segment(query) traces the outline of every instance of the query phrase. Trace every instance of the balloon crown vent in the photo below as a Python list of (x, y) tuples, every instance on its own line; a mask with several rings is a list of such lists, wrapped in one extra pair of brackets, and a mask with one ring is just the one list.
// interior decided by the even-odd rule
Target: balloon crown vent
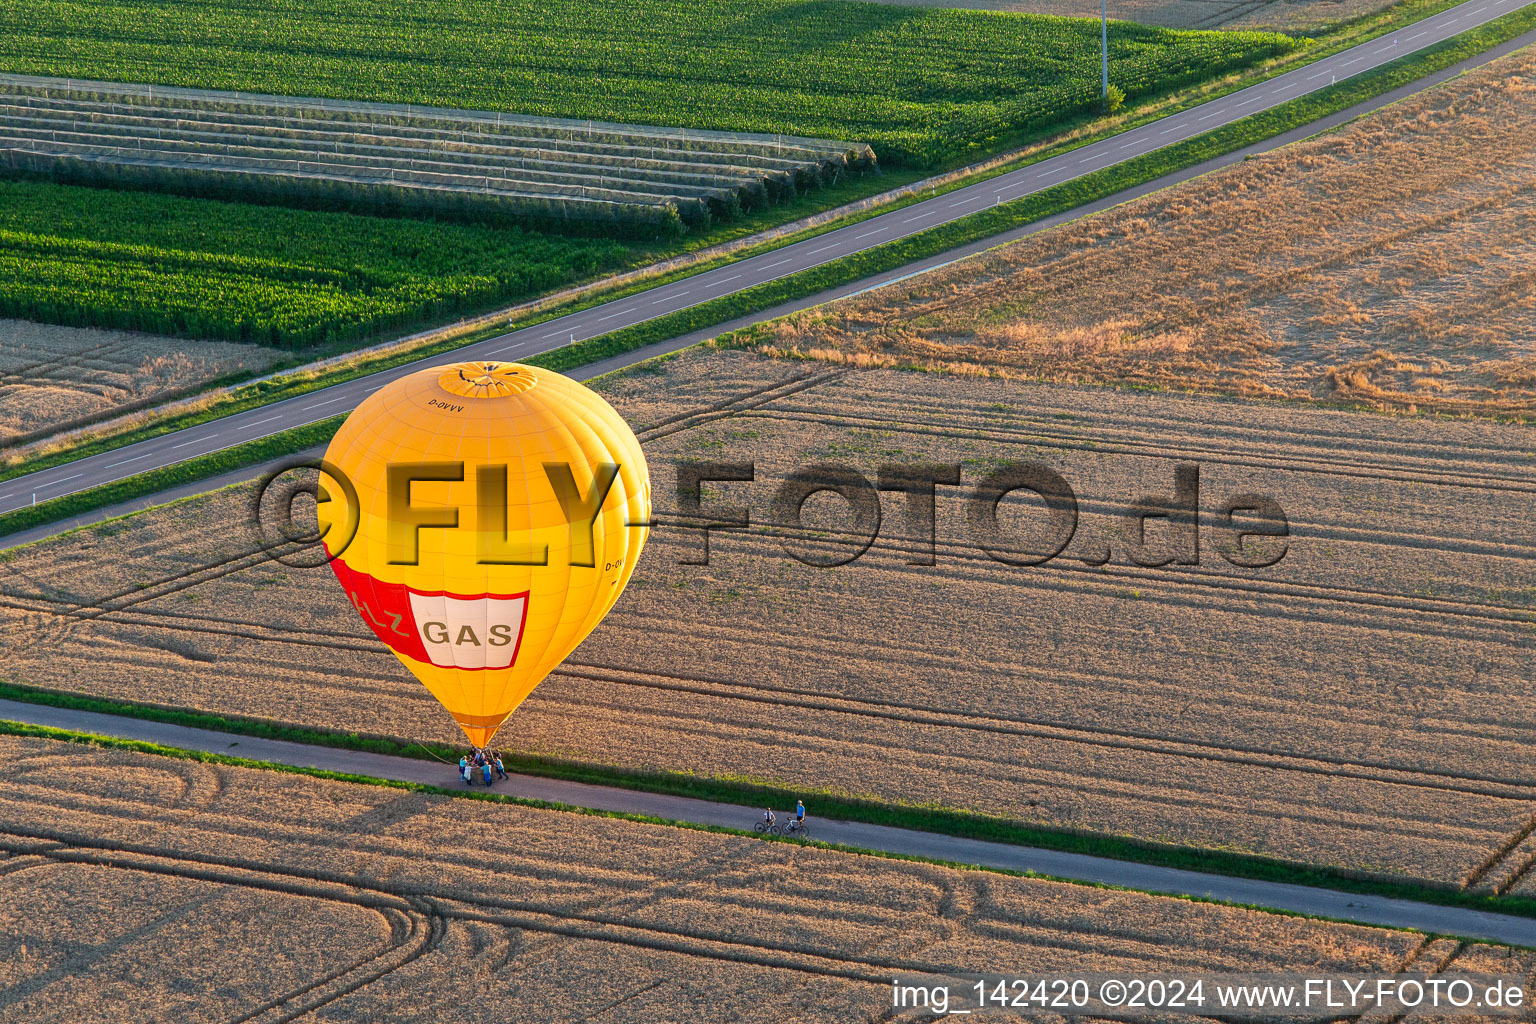
[(528, 391), (538, 382), (531, 368), (512, 363), (493, 361), (477, 361), (456, 364), (444, 370), (438, 381), (439, 385), (455, 396), (474, 398), (492, 398), (508, 396)]

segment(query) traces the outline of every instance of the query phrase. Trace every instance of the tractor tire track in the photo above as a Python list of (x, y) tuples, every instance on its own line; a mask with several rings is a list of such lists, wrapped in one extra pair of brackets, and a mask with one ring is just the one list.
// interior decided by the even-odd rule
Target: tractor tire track
[(101, 352), (123, 348), (125, 344), (119, 340), (110, 340), (69, 353), (52, 355), (46, 358), (13, 366), (0, 372), (0, 393), (3, 389), (29, 385), (34, 377), (46, 377), (53, 371), (71, 369), (83, 359), (94, 356), (99, 357)]
[(636, 431), (637, 438), (642, 442), (651, 441), (677, 433), (705, 423), (730, 417), (744, 411), (758, 408), (783, 398), (802, 393), (845, 376), (851, 372), (847, 368), (802, 374), (787, 381), (780, 381), (736, 395), (718, 402), (688, 410), (660, 420)]
[[(1406, 767), (1386, 762), (1293, 753), (1150, 733), (1086, 726), (973, 711), (961, 715), (928, 706), (730, 680), (638, 672), (617, 667), (569, 661), (552, 676), (597, 681), (641, 689), (682, 693), (724, 700), (976, 732), (1001, 734), (1264, 768), (1519, 801), (1536, 800), (1536, 781), (1435, 769)], [(124, 623), (327, 649), (377, 653), (369, 639), (350, 645), (238, 630), (170, 625), (147, 619), (122, 618)], [(1408, 779), (1383, 773), (1403, 773)]]
[[(390, 887), (331, 872), (307, 870), (213, 855), (194, 855), (114, 841), (98, 840), (42, 829), (19, 829), (10, 825), (0, 828), (0, 849), (36, 854), (61, 863), (84, 863), (139, 871), (404, 912), (418, 909), (416, 900), (443, 900), (436, 911), (444, 921), (471, 921), (589, 941), (596, 941), (736, 964), (743, 964), (886, 986), (890, 971), (933, 973), (933, 965), (878, 961), (867, 962), (830, 953), (783, 949), (765, 941), (742, 938), (729, 939), (686, 930), (630, 923), (601, 914), (552, 910), (531, 902), (455, 896), (446, 900), (416, 887)], [(36, 841), (64, 844), (62, 848), (43, 850)]]
[(341, 971), (336, 972), (310, 985), (303, 986), (262, 1007), (259, 1011), (238, 1018), (230, 1024), (286, 1024), (347, 996), (436, 950), (446, 936), (448, 922), (428, 900), (409, 900), (415, 907), (415, 913), (401, 915), (407, 922), (404, 937), (399, 944)]
[(1207, 463), (1254, 469), (1282, 470), (1308, 474), (1456, 488), (1506, 491), (1523, 494), (1536, 493), (1536, 482), (1516, 476), (1459, 474), (1451, 472), (1414, 474), (1384, 466), (1379, 467), (1343, 468), (1320, 460), (1284, 460), (1210, 452), (1149, 442), (1120, 441), (1110, 445), (1079, 439), (1080, 435), (1052, 434), (1045, 432), (1006, 431), (995, 428), (946, 428), (909, 420), (871, 418), (821, 412), (798, 413), (788, 410), (763, 408), (741, 410), (741, 418), (776, 420), (797, 424), (830, 425), (869, 430), (894, 429), (903, 433), (942, 438), (990, 441), (1001, 444), (1023, 444), (1103, 455), (1108, 454), (1167, 460), (1197, 460)]
[[(1142, 569), (1125, 566), (1073, 565), (1070, 560), (1055, 560), (1033, 573), (1027, 585), (1060, 591), (1065, 585), (1039, 575), (1039, 570), (1073, 575), (1080, 582), (1114, 591), (1122, 583), (1163, 592), (1163, 603), (1205, 607), (1209, 604), (1188, 594), (1190, 590), (1238, 595), (1281, 602), (1274, 614), (1318, 622), (1317, 614), (1293, 606), (1296, 600), (1337, 605), (1346, 610), (1383, 609), (1420, 615), (1470, 619), (1495, 631), (1536, 623), (1536, 609), (1521, 605), (1460, 599), (1410, 596), (1370, 587), (1242, 579), (1194, 567)], [(100, 618), (264, 563), (280, 556), (264, 546), (91, 601), (67, 601), (45, 595), (0, 590), (0, 604), (31, 612), (50, 612), (79, 621)], [(980, 567), (994, 573), (999, 563), (965, 545), (938, 544), (934, 553), (978, 578)], [(926, 567), (906, 565), (905, 561), (889, 557), (904, 550), (883, 545), (867, 557), (888, 573), (921, 576)], [(793, 534), (787, 530), (774, 534), (741, 534), (736, 539), (744, 545), (771, 549)], [(822, 530), (818, 538), (803, 532), (801, 539), (862, 538), (848, 531)], [(1464, 637), (1442, 626), (1438, 635)], [(1385, 628), (1367, 619), (1365, 624)]]
[[(1352, 779), (1389, 785), (1524, 802), (1536, 801), (1536, 780), (1396, 765), (1391, 762), (1296, 753), (1146, 732), (1090, 726), (975, 711), (959, 714), (935, 707), (886, 699), (864, 698), (766, 684), (663, 673), (642, 673), (620, 667), (571, 660), (551, 675), (564, 678), (583, 679), (640, 689), (693, 695), (734, 702), (951, 729), (963, 732), (998, 734), (1201, 761), (1263, 768), (1284, 772)], [(258, 632), (259, 623), (246, 630), (188, 625), (114, 614), (111, 621), (127, 624), (358, 653), (377, 653), (371, 638), (360, 638), (354, 643), (306, 639), (291, 635)], [(189, 613), (159, 613), (185, 621), (200, 618)]]
[[(1037, 435), (1074, 441), (1090, 433), (1132, 447), (1166, 447), (1170, 442), (1155, 437), (1169, 435), (1237, 457), (1254, 452), (1282, 452), (1306, 462), (1330, 467), (1337, 463), (1323, 456), (1343, 451), (1350, 465), (1390, 472), (1432, 471), (1435, 466), (1498, 462), (1508, 466), (1512, 457), (1520, 457), (1507, 446), (1484, 441), (1481, 434), (1418, 432), (1409, 437), (1347, 429), (1378, 421), (1365, 414), (1320, 412), (1291, 406), (1287, 411), (1301, 414), (1285, 418), (1285, 435), (1276, 437), (1274, 423), (1263, 420), (1218, 420), (1209, 415), (1218, 399), (1195, 399), (1146, 406), (1137, 402), (1134, 413), (1122, 411), (1111, 402), (1087, 415), (1082, 410), (1083, 392), (1114, 395), (1116, 391), (1102, 386), (1064, 386), (1032, 385), (1027, 389), (1028, 411), (1010, 405), (1005, 413), (985, 404), (951, 404), (943, 410), (953, 422), (920, 421), (920, 425), (960, 430), (989, 430), (1004, 435)], [(858, 407), (866, 418), (910, 424), (911, 404), (901, 392), (870, 389), (859, 394)], [(830, 410), (811, 404), (787, 404), (775, 411), (804, 415), (842, 415), (846, 405)], [(1515, 482), (1536, 482), (1536, 476), (1524, 466), (1524, 472), (1492, 475)]]
[[(1074, 559), (1058, 557), (1041, 566), (1008, 566), (966, 544), (936, 543), (934, 555), (951, 569), (949, 578), (957, 580), (984, 579), (980, 569), (986, 569), (986, 578), (995, 579), (997, 572), (1008, 572), (1017, 578), (1029, 573), (1028, 585), (1057, 590), (1046, 574), (1054, 572), (1093, 584), (1130, 583), (1153, 589), (1234, 593), (1289, 602), (1298, 599), (1353, 608), (1382, 608), (1413, 613), (1474, 619), (1497, 628), (1506, 624), (1528, 626), (1536, 622), (1536, 608), (1524, 605), (1405, 595), (1369, 587), (1337, 584), (1310, 585), (1304, 583), (1243, 578), (1194, 566), (1135, 567), (1131, 566), (1074, 564)], [(845, 530), (823, 529), (816, 530), (737, 533), (733, 538), (744, 555), (778, 557), (782, 540), (817, 541), (861, 543), (868, 537)], [(932, 573), (931, 567), (909, 565), (893, 556), (914, 550), (874, 545), (861, 560), (892, 574), (924, 578)], [(997, 548), (1000, 555), (1038, 555), (1019, 549)], [(1300, 612), (1310, 621), (1316, 620), (1315, 614)]]

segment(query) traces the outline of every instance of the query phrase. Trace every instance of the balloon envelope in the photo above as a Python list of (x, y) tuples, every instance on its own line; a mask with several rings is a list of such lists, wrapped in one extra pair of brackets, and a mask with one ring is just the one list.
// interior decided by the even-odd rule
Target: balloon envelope
[(599, 395), (560, 374), (526, 365), (490, 361), (421, 370), (375, 391), (348, 417), (330, 444), (325, 459), (352, 483), (358, 505), (355, 536), (342, 536), (348, 518), (336, 496), (322, 489), (319, 521), (333, 570), (362, 619), (448, 710), (474, 745), (483, 747), (515, 708), (593, 629), (623, 592), (646, 539), (651, 512), (649, 475), (638, 440), (623, 420)]

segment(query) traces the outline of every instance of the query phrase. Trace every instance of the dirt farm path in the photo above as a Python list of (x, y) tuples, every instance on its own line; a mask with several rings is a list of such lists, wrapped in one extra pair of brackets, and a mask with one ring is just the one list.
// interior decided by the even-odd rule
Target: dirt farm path
[[(1011, 870), (1027, 870), (1054, 877), (1160, 893), (1212, 899), (1369, 924), (1536, 947), (1536, 919), (1288, 884), (1231, 877), (911, 830), (812, 817), (812, 834), (818, 840), (866, 849)], [(444, 787), (458, 786), (456, 768), (428, 761), (237, 735), (105, 714), (0, 700), (0, 719), (292, 765)], [(519, 797), (608, 811), (647, 815), (696, 824), (748, 828), (762, 812), (750, 807), (515, 774), (497, 792)]]

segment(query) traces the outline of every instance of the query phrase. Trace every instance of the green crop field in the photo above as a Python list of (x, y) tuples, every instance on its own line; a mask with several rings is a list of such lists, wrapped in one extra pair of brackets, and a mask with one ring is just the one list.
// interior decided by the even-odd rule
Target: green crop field
[[(930, 166), (989, 149), (1096, 108), (1099, 88), (1099, 25), (1093, 20), (817, 0), (111, 0), (0, 0), (0, 69), (13, 72), (277, 93), (409, 102), (622, 122), (802, 135), (868, 142), (888, 165)], [(1110, 31), (1113, 81), (1131, 99), (1185, 85), (1301, 46), (1278, 33), (1181, 31), (1117, 22)]]
[(195, 337), (251, 341), (292, 348), (350, 339), (530, 296), (631, 259), (634, 249), (619, 242), (588, 238), (555, 238), (522, 230), (296, 210), (136, 192), (123, 192), (32, 182), (0, 183), (0, 315), (57, 323), (133, 329)]

